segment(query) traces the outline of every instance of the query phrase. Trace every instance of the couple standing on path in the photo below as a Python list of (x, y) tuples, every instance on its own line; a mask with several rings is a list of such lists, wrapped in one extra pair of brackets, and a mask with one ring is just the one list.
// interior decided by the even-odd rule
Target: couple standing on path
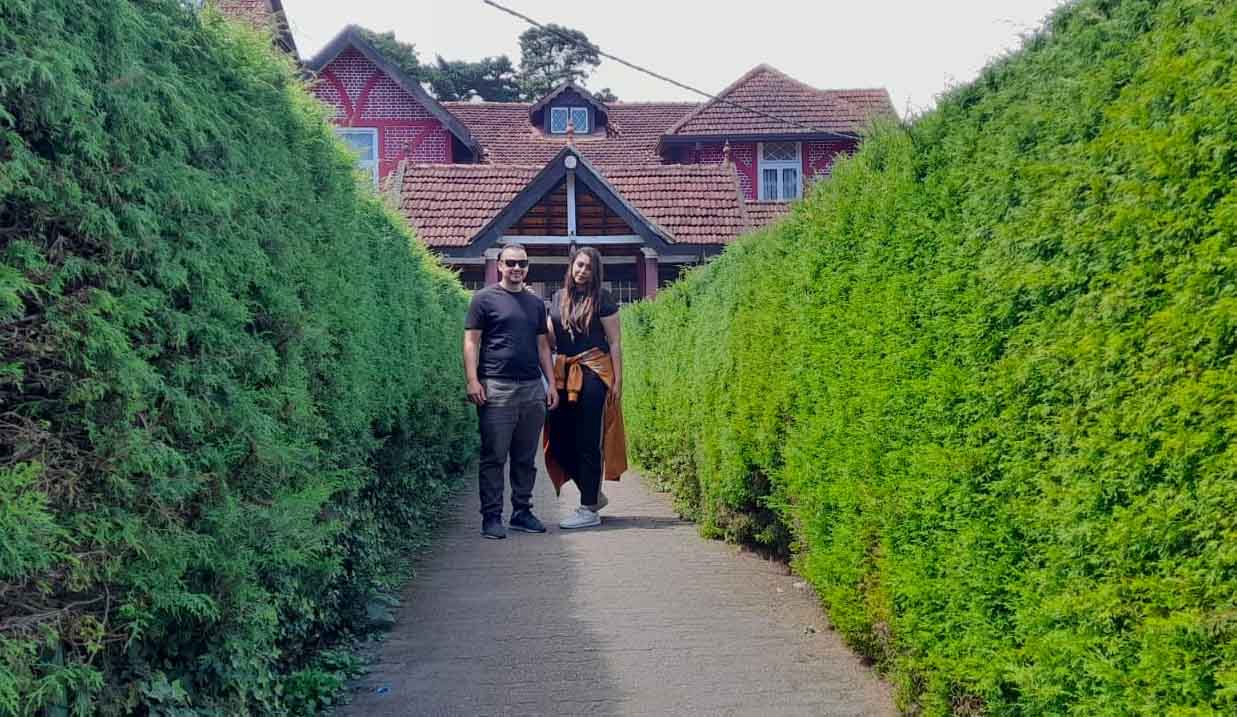
[(557, 491), (569, 479), (578, 485), (582, 505), (559, 524), (564, 530), (600, 526), (599, 511), (609, 502), (600, 488), (602, 477), (615, 481), (627, 467), (621, 410), (622, 378), (621, 336), (617, 305), (603, 286), (603, 269), (599, 251), (590, 247), (576, 249), (570, 256), (562, 290), (556, 291), (548, 306), (524, 286), (529, 260), (524, 247), (509, 243), (499, 254), (500, 283), (475, 292), (466, 318), (463, 349), (468, 399), (477, 406), (481, 444), (479, 483), (483, 537), (499, 540), (507, 535), (501, 519), (504, 488), (503, 469), (509, 455), (512, 513), (508, 526), (513, 530), (541, 533), (547, 530), (530, 509), (536, 473), (535, 451), (544, 426), (543, 446), (546, 466)]

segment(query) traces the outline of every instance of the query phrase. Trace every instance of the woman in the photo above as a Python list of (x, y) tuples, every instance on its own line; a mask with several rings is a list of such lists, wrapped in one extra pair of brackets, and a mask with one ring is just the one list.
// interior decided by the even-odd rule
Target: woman
[(547, 469), (557, 490), (569, 479), (576, 483), (581, 495), (581, 506), (559, 524), (562, 529), (585, 528), (600, 525), (598, 511), (609, 502), (600, 489), (602, 477), (615, 481), (626, 468), (626, 454), (621, 411), (622, 377), (621, 333), (617, 305), (608, 291), (602, 289), (603, 275), (601, 256), (594, 247), (582, 247), (572, 253), (562, 287), (551, 298), (548, 315), (549, 329), (556, 345), (555, 380), (560, 400), (558, 407), (549, 414), (543, 440)]

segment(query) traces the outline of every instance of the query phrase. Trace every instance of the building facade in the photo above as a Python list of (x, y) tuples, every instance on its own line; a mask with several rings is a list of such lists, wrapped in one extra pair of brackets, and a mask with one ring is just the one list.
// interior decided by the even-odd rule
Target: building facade
[[(475, 288), (497, 280), (496, 256), (505, 243), (521, 242), (532, 256), (531, 284), (546, 295), (561, 283), (571, 246), (590, 245), (602, 251), (609, 288), (624, 302), (650, 296), (687, 266), (702, 262), (741, 235), (775, 221), (812, 182), (828, 176), (835, 158), (855, 150), (871, 121), (897, 118), (885, 89), (821, 90), (799, 82), (766, 65), (756, 66), (710, 100), (700, 103), (601, 102), (582, 87), (567, 83), (530, 103), (439, 102), (374, 48), (360, 27), (348, 26), (305, 65), (317, 97), (332, 108), (338, 134), (357, 152), (358, 164), (380, 190), (390, 193), (420, 240), (458, 270), (464, 285)], [(229, 0), (235, 3), (263, 3), (277, 0)]]

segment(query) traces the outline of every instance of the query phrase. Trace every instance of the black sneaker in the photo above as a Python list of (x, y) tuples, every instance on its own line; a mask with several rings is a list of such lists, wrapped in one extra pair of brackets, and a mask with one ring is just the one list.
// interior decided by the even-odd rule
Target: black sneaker
[(539, 519), (535, 517), (530, 510), (522, 510), (513, 514), (509, 521), (509, 527), (513, 530), (532, 533), (545, 533), (546, 529)]
[(488, 539), (503, 539), (507, 537), (507, 533), (502, 523), (501, 517), (497, 516), (485, 516), (483, 520), (481, 531), (481, 535)]

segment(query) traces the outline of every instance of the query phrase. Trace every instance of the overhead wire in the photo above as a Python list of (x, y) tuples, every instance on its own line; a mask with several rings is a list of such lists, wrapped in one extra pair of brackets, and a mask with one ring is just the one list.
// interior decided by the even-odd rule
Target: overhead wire
[(853, 135), (825, 130), (739, 103), (720, 96), (714, 95), (601, 50), (600, 47), (591, 42), (581, 40), (561, 30), (556, 26), (542, 23), (524, 14), (503, 5), (493, 0), (481, 0), (486, 4), (515, 17), (533, 26), (552, 33), (563, 40), (594, 52), (599, 56), (616, 62), (637, 71), (691, 92), (695, 93), (716, 102), (732, 106), (750, 113), (813, 132), (840, 139), (853, 139)]

